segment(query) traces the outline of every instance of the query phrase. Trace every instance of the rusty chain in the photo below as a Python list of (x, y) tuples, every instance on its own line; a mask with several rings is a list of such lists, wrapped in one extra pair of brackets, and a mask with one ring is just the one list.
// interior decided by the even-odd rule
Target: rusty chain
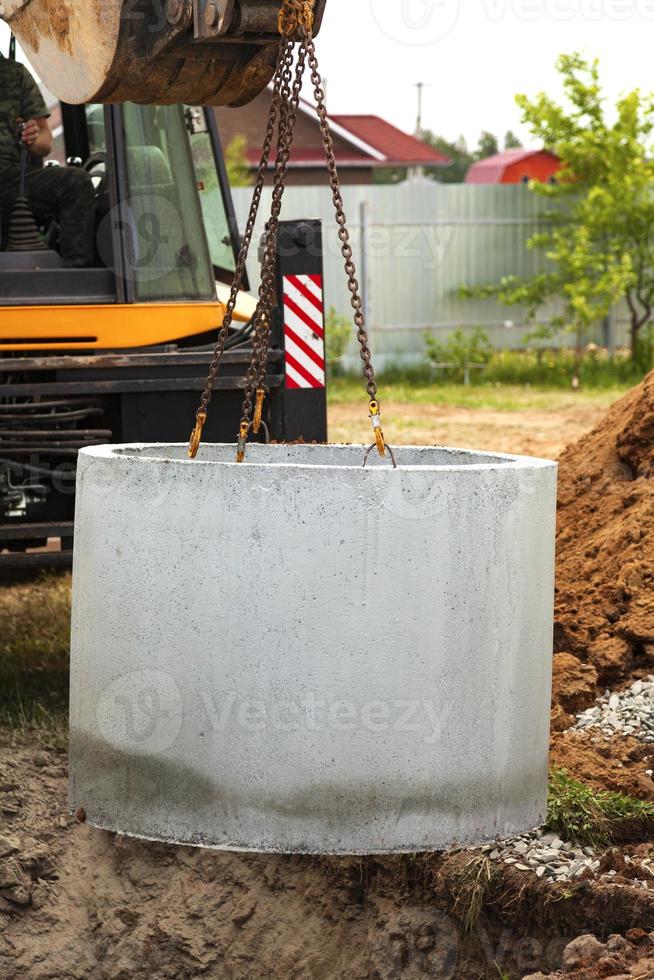
[[(242, 463), (250, 428), (256, 433), (261, 426), (272, 312), (275, 298), (279, 221), (304, 72), (308, 60), (339, 236), (369, 401), (369, 409), (376, 447), (381, 457), (388, 451), (381, 425), (381, 412), (361, 296), (352, 249), (325, 101), (324, 87), (319, 68), (313, 36), (313, 0), (282, 0), (279, 18), (279, 28), (282, 35), (280, 54), (274, 81), (271, 109), (252, 202), (229, 300), (189, 446), (189, 456), (197, 453), (212, 391), (233, 314), (257, 215), (276, 124), (278, 134), (270, 219), (267, 224), (251, 358), (245, 380), (245, 392), (239, 429), (236, 460)], [(293, 73), (296, 43), (298, 54)]]
[[(237, 461), (243, 461), (247, 438), (250, 428), (258, 430), (265, 391), (263, 384), (265, 377), (270, 330), (276, 283), (278, 226), (286, 180), (287, 167), (290, 156), (306, 59), (306, 51), (301, 46), (294, 73), (292, 69), (293, 53), (285, 66), (280, 93), (280, 108), (278, 128), (278, 144), (274, 175), (270, 218), (267, 223), (265, 244), (262, 265), (252, 355), (246, 376), (245, 392), (238, 438)], [(257, 399), (255, 415), (251, 422), (255, 391)]]
[(357, 334), (367, 391), (369, 398), (369, 410), (376, 446), (380, 456), (385, 456), (386, 446), (381, 425), (381, 408), (377, 395), (378, 391), (366, 327), (362, 301), (351, 244), (329, 122), (325, 102), (324, 86), (319, 69), (315, 45), (312, 35), (309, 32), (306, 41), (316, 110), (323, 142), (339, 237)]
[(208, 410), (212, 397), (214, 384), (219, 370), (243, 279), (247, 259), (255, 226), (265, 181), (265, 176), (274, 137), (276, 123), (279, 112), (282, 78), (290, 55), (292, 59), (292, 44), (287, 37), (280, 42), (280, 51), (272, 89), (271, 107), (247, 221), (242, 238), (229, 297), (210, 366), (196, 414), (195, 426), (191, 434), (189, 445), (189, 456), (193, 459), (197, 455)]
[(278, 30), (281, 36), (293, 37), (300, 28), (309, 33), (313, 30), (313, 0), (283, 0), (278, 19)]
[[(261, 413), (265, 390), (264, 383), (266, 373), (272, 314), (276, 290), (278, 230), (288, 165), (290, 157), (307, 55), (306, 46), (300, 45), (294, 76), (289, 72), (282, 94), (278, 133), (278, 148), (274, 176), (270, 218), (267, 224), (259, 294), (259, 316), (252, 356), (246, 377), (246, 390), (242, 410), (237, 457), (238, 462), (243, 460), (248, 432), (251, 427), (257, 433), (261, 420)], [(252, 402), (256, 390), (256, 410), (251, 424)]]

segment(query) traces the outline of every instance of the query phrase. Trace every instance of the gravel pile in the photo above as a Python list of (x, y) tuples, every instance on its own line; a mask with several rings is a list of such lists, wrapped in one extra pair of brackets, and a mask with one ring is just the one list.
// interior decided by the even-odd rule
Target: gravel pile
[(540, 877), (554, 881), (567, 881), (581, 877), (587, 870), (594, 874), (599, 868), (600, 862), (596, 855), (595, 849), (589, 846), (581, 847), (561, 840), (555, 833), (536, 832), (482, 847), (480, 851), (488, 856), (490, 860), (496, 860), (522, 871), (531, 871)]
[[(601, 855), (591, 846), (582, 846), (561, 840), (555, 833), (539, 831), (474, 849), (484, 854), (492, 861), (498, 861), (522, 871), (530, 871), (540, 878), (553, 882), (567, 882), (583, 876), (597, 878), (609, 884), (616, 878), (615, 884), (625, 884), (624, 871), (609, 870), (599, 874)], [(628, 878), (629, 886), (644, 889), (654, 889), (654, 859), (635, 860), (624, 853), (621, 857), (626, 869), (633, 866)]]
[(612, 693), (608, 691), (590, 708), (577, 715), (577, 721), (573, 728), (577, 730), (599, 729), (603, 736), (608, 739), (617, 734), (630, 735), (645, 743), (654, 743), (654, 676), (650, 676), (645, 679), (637, 681), (624, 691), (619, 693)]

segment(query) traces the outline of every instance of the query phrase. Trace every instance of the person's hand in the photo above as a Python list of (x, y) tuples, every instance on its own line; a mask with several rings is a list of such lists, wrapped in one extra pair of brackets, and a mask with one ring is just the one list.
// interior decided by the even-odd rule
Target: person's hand
[[(37, 123), (33, 118), (22, 123), (22, 127), (20, 135), (23, 142), (30, 149), (36, 142), (39, 136), (39, 127)], [(20, 119), (19, 122), (23, 122)]]

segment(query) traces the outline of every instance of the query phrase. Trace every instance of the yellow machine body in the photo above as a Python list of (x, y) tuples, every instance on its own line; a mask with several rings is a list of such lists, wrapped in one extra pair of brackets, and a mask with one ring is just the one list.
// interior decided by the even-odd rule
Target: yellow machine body
[[(164, 345), (218, 330), (222, 323), (225, 306), (218, 300), (214, 302), (84, 305), (56, 306), (0, 307), (0, 351), (22, 350), (127, 349)], [(243, 312), (237, 313), (234, 321), (245, 322), (249, 318)]]

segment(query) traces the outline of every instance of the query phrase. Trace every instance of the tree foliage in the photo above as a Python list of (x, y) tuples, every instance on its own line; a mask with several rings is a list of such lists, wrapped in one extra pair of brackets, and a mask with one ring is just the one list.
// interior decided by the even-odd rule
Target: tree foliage
[(431, 365), (444, 372), (444, 378), (459, 383), (464, 380), (471, 365), (487, 365), (492, 357), (493, 349), (487, 334), (481, 327), (477, 327), (471, 332), (458, 329), (440, 339), (437, 335), (427, 332), (424, 337), (427, 358)]
[[(443, 153), (452, 161), (450, 165), (433, 172), (433, 178), (441, 182), (452, 183), (460, 183), (464, 182), (468, 170), (475, 162), (496, 154), (500, 151), (498, 138), (490, 131), (485, 130), (481, 132), (476, 150), (470, 150), (464, 137), (460, 135), (457, 140), (451, 141), (426, 129), (422, 135), (423, 140)], [(518, 139), (510, 130), (505, 136), (505, 148), (521, 145)]]
[(540, 251), (548, 260), (543, 270), (527, 281), (511, 276), (480, 291), (487, 295), (496, 294), (504, 303), (524, 305), (532, 318), (554, 300), (558, 300), (558, 312), (549, 319), (551, 328), (567, 327), (575, 332), (580, 346), (589, 328), (608, 315), (613, 305), (625, 298), (630, 311), (632, 355), (636, 356), (642, 328), (649, 321), (654, 303), (654, 163), (652, 141), (654, 125), (654, 98), (635, 90), (621, 97), (611, 112), (607, 112), (600, 81), (598, 61), (589, 62), (579, 54), (562, 55), (557, 63), (565, 98), (563, 105), (543, 92), (534, 98), (519, 94), (516, 100), (533, 135), (562, 160), (556, 184), (531, 183), (532, 189), (550, 202), (545, 228), (530, 240), (529, 247)]
[(251, 174), (247, 157), (247, 142), (245, 137), (237, 134), (232, 139), (227, 146), (225, 150), (225, 163), (229, 180), (230, 186), (234, 187), (245, 186), (250, 186), (253, 182), (253, 178)]
[(478, 160), (484, 159), (499, 153), (499, 145), (497, 137), (490, 131), (484, 130), (480, 135), (476, 152), (474, 157)]
[[(475, 150), (470, 150), (463, 135), (454, 140), (450, 140), (429, 130), (422, 130), (421, 140), (440, 151), (452, 162), (444, 167), (425, 168), (428, 176), (438, 182), (447, 183), (463, 183), (470, 167), (476, 162), (500, 152), (499, 140), (491, 131), (482, 130)], [(399, 183), (407, 178), (407, 168), (382, 168), (375, 171), (375, 183)], [(522, 142), (510, 129), (504, 136), (504, 149), (520, 147)]]
[(434, 147), (448, 157), (451, 162), (448, 166), (440, 168), (438, 172), (433, 175), (437, 181), (447, 183), (460, 183), (464, 181), (466, 173), (474, 159), (467, 146), (465, 138), (461, 135), (457, 140), (451, 141), (442, 136), (436, 134), (429, 130), (425, 130), (422, 135), (423, 141)]

